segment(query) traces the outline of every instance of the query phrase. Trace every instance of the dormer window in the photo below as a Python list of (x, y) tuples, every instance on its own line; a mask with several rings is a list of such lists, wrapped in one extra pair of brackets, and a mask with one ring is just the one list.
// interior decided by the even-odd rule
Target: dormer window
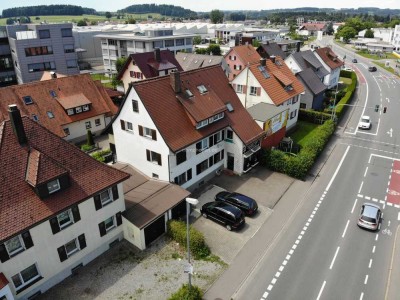
[(39, 117), (37, 115), (33, 114), (32, 117), (34, 121), (38, 122), (39, 121)]
[(199, 129), (207, 125), (208, 125), (208, 119), (206, 120), (204, 120), (198, 123), (197, 122), (196, 129)]
[(58, 179), (54, 179), (56, 180), (53, 180), (47, 183), (47, 186), (49, 194), (51, 194), (59, 190), (60, 190), (60, 184)]
[(193, 97), (193, 93), (188, 89), (185, 90), (186, 96), (190, 98), (191, 97)]
[(24, 103), (27, 105), (33, 104), (33, 98), (32, 100), (31, 96), (24, 96), (23, 99)]
[(80, 107), (76, 107), (75, 110), (76, 113), (81, 113), (82, 111), (82, 107), (78, 106)]
[(293, 90), (293, 86), (292, 85), (288, 85), (284, 87), (285, 91), (292, 91)]
[(55, 91), (54, 90), (50, 90), (50, 93), (51, 97), (55, 98), (56, 96), (57, 98), (57, 95)]
[(54, 118), (54, 114), (50, 111), (47, 111), (47, 114), (50, 119)]
[(83, 108), (83, 111), (89, 111), (90, 107), (89, 105), (85, 105), (81, 108)]
[(68, 109), (67, 112), (68, 115), (73, 115), (74, 113), (74, 109)]
[(201, 94), (203, 94), (207, 92), (208, 91), (206, 87), (204, 85), (200, 85), (198, 86), (197, 87), (197, 88)]

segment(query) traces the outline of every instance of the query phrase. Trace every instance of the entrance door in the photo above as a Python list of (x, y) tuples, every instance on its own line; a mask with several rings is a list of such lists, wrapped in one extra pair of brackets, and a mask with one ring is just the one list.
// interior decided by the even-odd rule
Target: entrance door
[(234, 171), (234, 156), (233, 154), (228, 152), (227, 155), (227, 169), (230, 169), (228, 170)]

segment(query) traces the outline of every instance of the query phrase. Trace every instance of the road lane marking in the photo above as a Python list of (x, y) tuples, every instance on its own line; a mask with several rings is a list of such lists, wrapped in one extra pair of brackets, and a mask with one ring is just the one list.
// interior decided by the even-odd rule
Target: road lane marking
[(330, 187), (334, 180), (338, 172), (341, 167), (342, 163), (343, 165), (344, 160), (347, 155), (348, 152), (350, 148), (350, 145), (348, 145), (346, 150), (337, 168), (336, 169), (334, 174), (333, 175), (333, 176), (328, 184), (328, 185), (325, 191), (329, 191)]
[[(277, 280), (276, 278), (273, 278), (271, 282), (271, 284), (275, 284)], [(367, 276), (368, 276), (368, 275), (367, 274)]]
[(317, 297), (316, 300), (319, 300), (321, 296), (325, 286), (326, 282), (327, 281), (324, 281)]
[(284, 270), (284, 266), (280, 266), (279, 271), (282, 272)]
[(368, 280), (368, 274), (367, 274), (364, 281), (364, 284), (367, 284)]
[(275, 277), (279, 278), (279, 277), (281, 273), (280, 272), (276, 272)]
[(353, 209), (352, 207), (351, 213), (353, 214), (357, 201), (357, 199), (356, 197), (354, 204), (353, 205)]
[(362, 300), (364, 295), (363, 291), (360, 296), (360, 300)]
[(345, 235), (350, 221), (348, 220), (342, 235), (342, 237), (343, 239)]
[(337, 247), (337, 249), (330, 265), (330, 268), (329, 269), (331, 270), (334, 264), (336, 258), (340, 249), (340, 247)]
[(269, 285), (267, 289), (269, 291), (271, 291), (273, 287), (273, 285)]
[(372, 251), (372, 253), (375, 253), (376, 246), (374, 244)]
[(364, 175), (365, 178), (368, 170), (368, 167), (366, 167)]
[(372, 260), (371, 258), (369, 264), (368, 268), (371, 268), (372, 264)]
[(361, 192), (363, 184), (363, 182), (362, 180), (358, 193), (360, 193)]
[(377, 233), (376, 236), (375, 241), (379, 241), (378, 240), (379, 235)]
[(265, 298), (267, 298), (269, 293), (267, 292), (265, 292), (262, 297)]

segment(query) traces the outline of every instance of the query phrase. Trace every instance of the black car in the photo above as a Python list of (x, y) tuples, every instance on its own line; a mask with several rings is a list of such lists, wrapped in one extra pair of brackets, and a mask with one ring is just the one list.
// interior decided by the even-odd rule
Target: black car
[(358, 62), (356, 58), (353, 58), (352, 61), (352, 63), (357, 63)]
[(369, 72), (373, 72), (377, 71), (377, 68), (374, 66), (370, 66), (368, 69)]
[(242, 210), (247, 216), (251, 216), (257, 212), (258, 208), (257, 202), (253, 199), (249, 197), (242, 194), (233, 192), (233, 193), (225, 191), (221, 191), (223, 192), (219, 192), (215, 197), (215, 200), (218, 201), (225, 202), (235, 206)]
[(245, 218), (244, 214), (241, 210), (234, 206), (227, 203), (219, 202), (210, 202), (203, 205), (201, 209), (201, 213), (205, 218), (209, 218), (223, 225), (230, 231), (233, 229), (237, 229), (241, 227), (245, 224)]

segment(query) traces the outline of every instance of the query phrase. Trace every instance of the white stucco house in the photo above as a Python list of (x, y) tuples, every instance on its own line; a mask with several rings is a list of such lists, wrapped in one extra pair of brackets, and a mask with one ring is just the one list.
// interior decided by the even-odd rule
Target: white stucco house
[(314, 53), (323, 66), (329, 73), (329, 74), (324, 77), (324, 84), (330, 89), (336, 87), (339, 81), (341, 67), (344, 65), (344, 62), (338, 58), (338, 56), (333, 52), (331, 48), (327, 47), (319, 48), (314, 50)]

